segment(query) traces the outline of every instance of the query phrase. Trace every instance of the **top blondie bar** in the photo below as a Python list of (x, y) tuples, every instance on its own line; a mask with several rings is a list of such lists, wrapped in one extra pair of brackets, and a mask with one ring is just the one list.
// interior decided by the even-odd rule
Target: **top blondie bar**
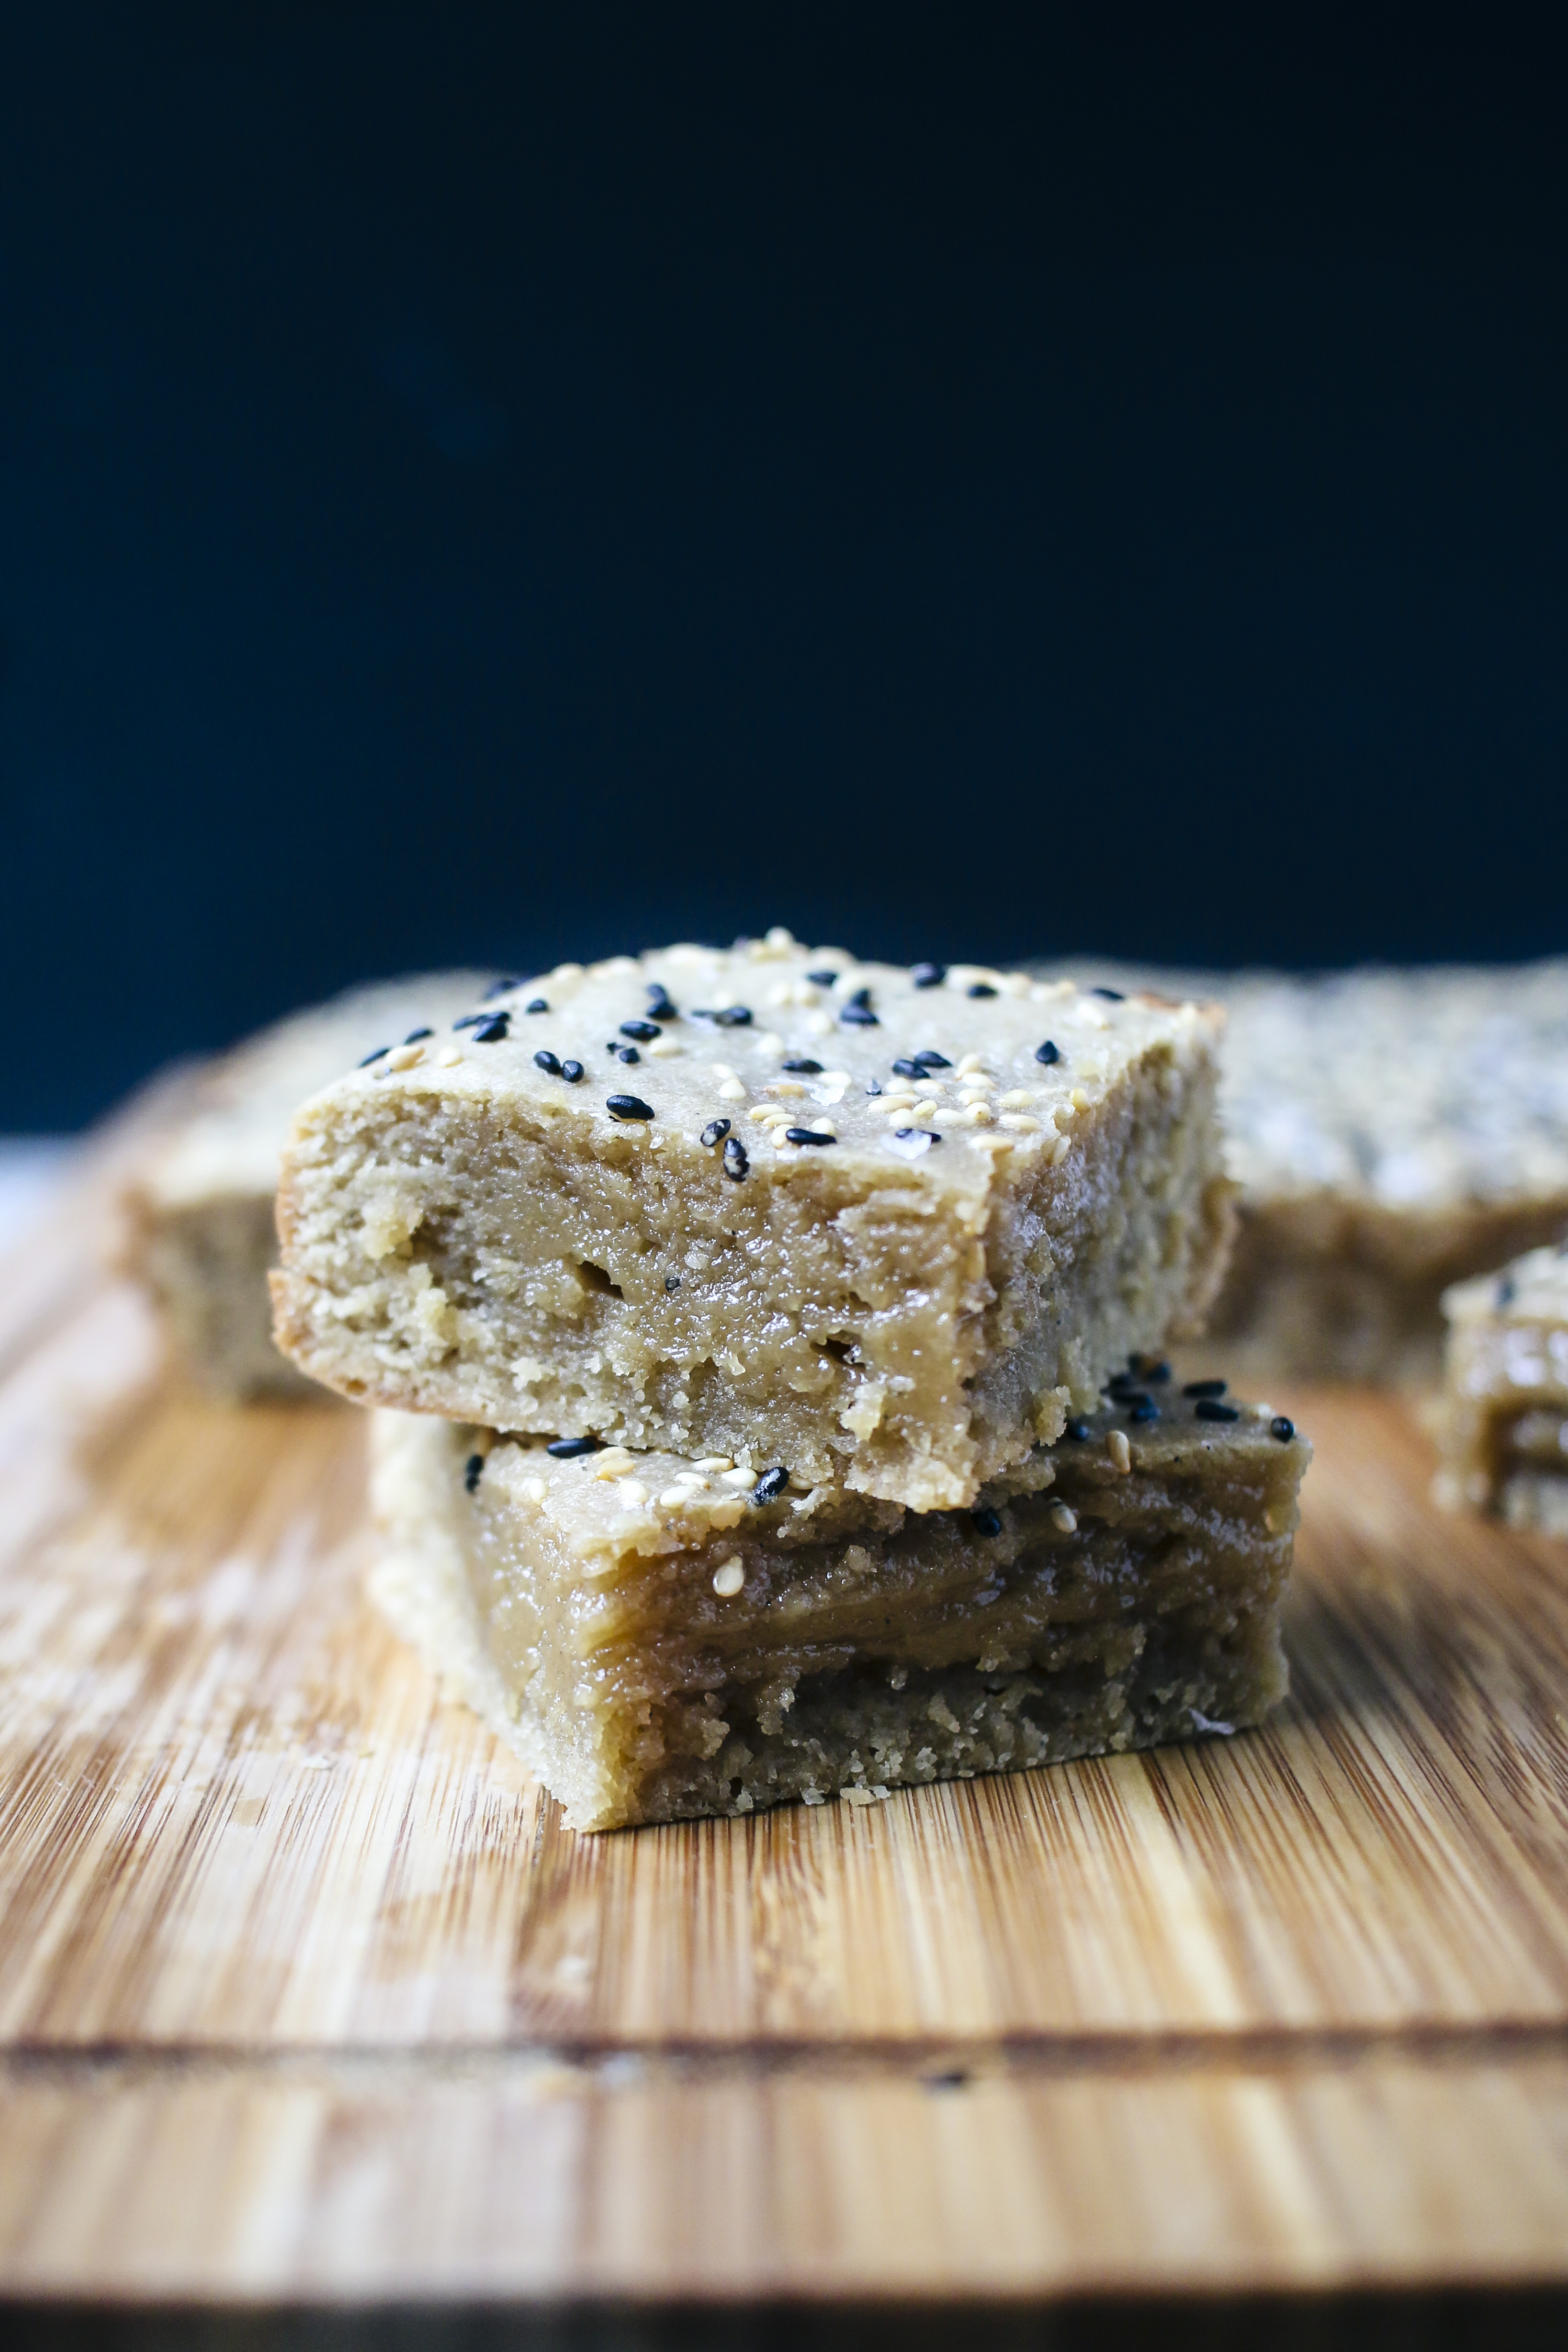
[(355, 1399), (508, 1429), (747, 1457), (922, 1510), (967, 1507), (985, 1482), (1094, 1406), (1108, 1370), (1199, 1326), (1224, 1269), (1231, 1212), (1215, 1106), (1220, 1012), (971, 967), (871, 965), (775, 931), (726, 951), (695, 945), (556, 971), (494, 992), (443, 1036), (391, 1049), (328, 1087), (297, 1115), (277, 1199), (283, 1264), (273, 1278), (278, 1343), (311, 1375)]

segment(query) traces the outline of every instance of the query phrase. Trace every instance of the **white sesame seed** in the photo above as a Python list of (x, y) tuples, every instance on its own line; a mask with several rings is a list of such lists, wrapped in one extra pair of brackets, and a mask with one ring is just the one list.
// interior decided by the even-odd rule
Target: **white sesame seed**
[(435, 1056), (436, 1066), (444, 1067), (453, 1067), (461, 1064), (464, 1058), (461, 1049), (449, 1045), (443, 1048)]
[(385, 1056), (386, 1066), (391, 1070), (400, 1072), (416, 1066), (423, 1057), (423, 1047), (420, 1045), (406, 1045), (395, 1048)]
[(782, 1051), (784, 1040), (777, 1033), (761, 1032), (750, 1042), (754, 1052), (772, 1056), (779, 1055)]
[(621, 1480), (617, 1486), (617, 1497), (625, 1507), (633, 1508), (643, 1505), (648, 1500), (646, 1488), (636, 1479), (628, 1477)]
[(1076, 1111), (1082, 1112), (1091, 1108), (1092, 1098), (1082, 1087), (1074, 1087), (1070, 1097), (1072, 1108)]
[(958, 1114), (961, 1123), (969, 1126), (988, 1124), (994, 1116), (988, 1105), (982, 1101), (970, 1104)]
[(831, 1119), (823, 1117), (810, 1122), (811, 1132), (836, 1138), (838, 1132), (835, 1123)]
[(957, 1066), (957, 1074), (960, 1077), (980, 1071), (982, 1067), (981, 1057), (977, 1053), (970, 1052), (964, 1055)]
[(649, 1055), (653, 1058), (671, 1058), (679, 1056), (683, 1050), (679, 1042), (674, 1038), (662, 1037), (646, 1047)]
[(1114, 1468), (1123, 1475), (1131, 1471), (1131, 1451), (1127, 1434), (1122, 1430), (1113, 1430), (1108, 1433), (1106, 1439), (1106, 1452)]
[(657, 1499), (660, 1507), (677, 1508), (691, 1499), (691, 1490), (682, 1484), (674, 1484), (660, 1494)]
[(1005, 1129), (1016, 1132), (1040, 1132), (1040, 1123), (1038, 1119), (1026, 1114), (1014, 1112), (1001, 1114), (998, 1123)]
[(832, 1034), (834, 1025), (831, 1017), (823, 1011), (812, 1011), (804, 1015), (800, 1025), (810, 1034), (816, 1037), (824, 1037)]
[(706, 1485), (706, 1477), (701, 1471), (688, 1470), (674, 1474), (674, 1483), (678, 1486), (696, 1489), (704, 1488)]
[(734, 1459), (729, 1454), (700, 1458), (694, 1465), (694, 1471), (708, 1474), (730, 1469)]
[(1078, 1525), (1077, 1516), (1071, 1507), (1064, 1503), (1059, 1501), (1051, 1507), (1049, 1515), (1059, 1532), (1067, 1535), (1076, 1532)]
[(998, 1098), (999, 1106), (1004, 1108), (1019, 1108), (1030, 1104), (1034, 1098), (1032, 1091), (1023, 1088), (1014, 1088), (1001, 1095)]
[(747, 1089), (737, 1079), (732, 1078), (726, 1081), (718, 1087), (717, 1092), (720, 1098), (728, 1101), (738, 1101), (744, 1099)]
[(709, 1065), (712, 1075), (721, 1079), (727, 1080), (734, 1080), (738, 1075), (732, 1066), (723, 1062), (715, 1062)]
[(535, 1476), (524, 1482), (522, 1490), (525, 1496), (535, 1503), (541, 1503), (546, 1499), (547, 1489), (545, 1481)]
[(774, 1081), (764, 1090), (768, 1096), (785, 1098), (803, 1097), (808, 1090), (803, 1084), (793, 1080)]
[(745, 1580), (745, 1570), (740, 1559), (731, 1559), (721, 1565), (715, 1572), (712, 1580), (713, 1589), (717, 1596), (724, 1598), (736, 1597), (743, 1588)]
[(720, 1483), (734, 1488), (738, 1488), (756, 1482), (748, 1466), (742, 1465), (721, 1473)]

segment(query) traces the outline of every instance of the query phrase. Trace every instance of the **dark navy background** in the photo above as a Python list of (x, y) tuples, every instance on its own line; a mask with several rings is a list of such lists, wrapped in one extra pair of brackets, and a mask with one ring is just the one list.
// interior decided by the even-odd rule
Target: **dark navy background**
[(719, 5), (92, 6), (56, 0), (0, 17), (0, 918), (9, 1038), (3, 1126), (79, 1122), (166, 1055), (209, 1045), (362, 973), (465, 959), (517, 967), (782, 921), (869, 953), (993, 959), (1084, 948), (1210, 961), (1521, 956), (1568, 947), (1568, 338), (1560, 11), (807, 6)]

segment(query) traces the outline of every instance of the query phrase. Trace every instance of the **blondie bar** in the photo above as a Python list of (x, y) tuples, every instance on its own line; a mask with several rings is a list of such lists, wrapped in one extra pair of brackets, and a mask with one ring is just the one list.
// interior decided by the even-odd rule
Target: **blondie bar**
[(688, 1455), (756, 1449), (810, 1477), (923, 1509), (956, 1507), (1095, 1400), (1104, 1366), (1198, 1324), (1222, 1271), (1231, 1214), (1215, 1108), (1218, 1013), (977, 969), (867, 965), (777, 934), (731, 951), (692, 947), (556, 971), (465, 1015), (447, 1034), (392, 1052), (320, 1093), (297, 1118), (279, 1189), (282, 1270), (273, 1277), (278, 1341), (309, 1374), (358, 1400), (520, 1432), (593, 1434)]
[(1514, 1524), (1568, 1537), (1568, 1244), (1531, 1251), (1498, 1274), (1456, 1286), (1444, 1297), (1448, 1329), (1441, 1433), (1442, 1465), (1435, 1483), (1437, 1498), (1451, 1507), (1466, 1503), (1496, 1511)]
[(371, 1589), (396, 1627), (561, 1801), (571, 1827), (590, 1831), (842, 1795), (862, 1802), (895, 1785), (1008, 1769), (1239, 1728), (1258, 1722), (1287, 1686), (1278, 1622), (1309, 1445), (1270, 1410), (1179, 1395), (1155, 1409), (1151, 1392), (1124, 1382), (1110, 1401), (988, 1486), (974, 1510), (925, 1513), (805, 1481), (780, 1465), (601, 1449), (564, 1458), (560, 1447), (387, 1412), (374, 1417), (372, 1493), (383, 1545)]

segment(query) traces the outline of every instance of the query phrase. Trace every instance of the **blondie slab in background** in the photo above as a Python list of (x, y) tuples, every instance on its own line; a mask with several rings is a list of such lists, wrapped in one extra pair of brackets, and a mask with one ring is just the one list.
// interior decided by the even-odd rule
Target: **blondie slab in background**
[(563, 1801), (573, 1828), (594, 1830), (850, 1794), (1141, 1747), (1256, 1723), (1286, 1688), (1278, 1622), (1308, 1447), (1286, 1420), (1177, 1397), (1153, 1425), (1114, 1402), (989, 1486), (977, 1510), (917, 1514), (840, 1489), (801, 1491), (784, 1475), (612, 1450), (563, 1460), (531, 1442), (389, 1412), (375, 1420), (373, 1493), (385, 1550), (373, 1590), (392, 1622)]
[(146, 1162), (128, 1181), (121, 1202), (122, 1253), (127, 1267), (154, 1298), (172, 1351), (199, 1385), (223, 1396), (303, 1392), (313, 1387), (273, 1344), (267, 1273), (277, 1258), (275, 1199), (281, 1154), (292, 1115), (304, 1099), (369, 1052), (427, 1024), (444, 1026), (486, 982), (474, 972), (449, 972), (368, 986), (283, 1021), (222, 1057), (204, 1080), (190, 1115), (150, 1149)]
[(1082, 978), (1216, 997), (1228, 1006), (1222, 1094), (1230, 1171), (1241, 1186), (1237, 1246), (1208, 1328), (1238, 1376), (1260, 1381), (1272, 1375), (1413, 1382), (1436, 1381), (1441, 1369), (1444, 1289), (1557, 1237), (1568, 1225), (1568, 960), (1510, 968), (1364, 969), (1305, 980), (1268, 973), (1195, 974), (1087, 962), (1071, 967)]
[(1449, 1324), (1441, 1437), (1443, 1464), (1434, 1486), (1437, 1498), (1452, 1507), (1463, 1503), (1495, 1510), (1514, 1524), (1568, 1537), (1568, 1248), (1567, 1244), (1530, 1252), (1504, 1270), (1452, 1288), (1444, 1302)]
[(1093, 1402), (1107, 1368), (1198, 1322), (1221, 1273), (1230, 1219), (1215, 1108), (1218, 1013), (1194, 1006), (1112, 1001), (1017, 975), (870, 966), (777, 937), (734, 952), (689, 948), (555, 971), (500, 1000), (499, 1014), (350, 1075), (307, 1107), (295, 1125), (278, 1198), (283, 1264), (275, 1282), (279, 1341), (311, 1375), (359, 1400), (533, 1433), (595, 1433), (690, 1454), (742, 1450), (922, 1509), (967, 1505), (984, 1481)]

